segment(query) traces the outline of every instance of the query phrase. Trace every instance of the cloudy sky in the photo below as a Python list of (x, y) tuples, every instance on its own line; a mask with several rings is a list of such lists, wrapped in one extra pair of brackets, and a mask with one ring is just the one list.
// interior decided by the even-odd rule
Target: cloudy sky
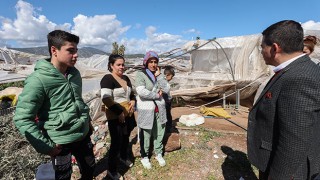
[(187, 1), (183, 0), (112, 0), (62, 0), (0, 0), (0, 46), (23, 47), (46, 46), (46, 34), (55, 29), (62, 29), (78, 35), (81, 40), (79, 47), (89, 46), (97, 48), (110, 53), (112, 43), (124, 44), (126, 48), (126, 53), (144, 53), (149, 50), (154, 50), (160, 53), (179, 47), (198, 36), (202, 39), (206, 39), (254, 34), (259, 33), (271, 24), (284, 19), (292, 19), (302, 23), (305, 29), (320, 30), (320, 0), (309, 0), (305, 2), (298, 0), (276, 0), (260, 1), (248, 0), (244, 1), (234, 0), (226, 0), (219, 2), (212, 0)]

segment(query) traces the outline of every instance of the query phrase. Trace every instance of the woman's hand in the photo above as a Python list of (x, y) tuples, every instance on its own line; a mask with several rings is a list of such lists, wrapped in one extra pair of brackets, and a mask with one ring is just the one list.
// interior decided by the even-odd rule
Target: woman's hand
[(129, 104), (130, 104), (129, 107), (129, 113), (133, 113), (134, 111), (135, 101), (130, 101)]
[(155, 77), (159, 76), (161, 73), (161, 71), (159, 67), (157, 67), (157, 70), (154, 75), (155, 75)]
[(123, 111), (119, 116), (119, 122), (121, 123), (125, 123), (125, 116)]
[(163, 93), (161, 89), (160, 89), (158, 93), (160, 97), (161, 97)]

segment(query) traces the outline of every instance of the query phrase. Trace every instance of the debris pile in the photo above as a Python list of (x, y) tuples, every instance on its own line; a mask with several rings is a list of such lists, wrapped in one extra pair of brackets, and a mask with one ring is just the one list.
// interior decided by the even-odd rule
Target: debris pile
[[(14, 125), (13, 121), (14, 111), (8, 114), (0, 116), (0, 179), (34, 179), (38, 167), (51, 162), (49, 155), (43, 155), (35, 151), (35, 150), (26, 139), (25, 137), (21, 135)], [(100, 108), (101, 102), (99, 104), (100, 99), (94, 98), (95, 94), (93, 93), (84, 98), (90, 108), (90, 116), (99, 118), (93, 118), (92, 123), (94, 130), (91, 139), (94, 146), (94, 153), (96, 158), (96, 162), (103, 161), (107, 156), (107, 152), (110, 147), (110, 135), (108, 129), (108, 122), (104, 115), (102, 117)], [(179, 134), (175, 133), (169, 133), (164, 137), (165, 151), (170, 152), (181, 148), (181, 144)], [(130, 138), (132, 146), (132, 153), (134, 157), (140, 157), (140, 145), (137, 141), (137, 126), (132, 132)], [(73, 162), (73, 173), (72, 177), (76, 179), (80, 177), (79, 169), (75, 160)], [(97, 111), (93, 111), (94, 108)]]

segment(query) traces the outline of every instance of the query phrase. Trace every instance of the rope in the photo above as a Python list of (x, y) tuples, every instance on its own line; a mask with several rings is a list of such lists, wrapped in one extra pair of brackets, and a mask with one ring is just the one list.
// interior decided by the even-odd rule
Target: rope
[(240, 125), (229, 119), (225, 118), (222, 118), (225, 120), (237, 126), (246, 131), (247, 131), (247, 129)]

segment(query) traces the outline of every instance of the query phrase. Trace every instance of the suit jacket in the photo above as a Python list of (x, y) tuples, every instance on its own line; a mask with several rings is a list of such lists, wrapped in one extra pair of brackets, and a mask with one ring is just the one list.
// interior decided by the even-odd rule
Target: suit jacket
[(273, 78), (269, 82), (254, 105), (249, 114), (247, 138), (248, 158), (253, 165), (263, 172), (267, 172), (272, 179), (312, 179), (320, 171), (320, 68), (305, 55), (292, 62)]

